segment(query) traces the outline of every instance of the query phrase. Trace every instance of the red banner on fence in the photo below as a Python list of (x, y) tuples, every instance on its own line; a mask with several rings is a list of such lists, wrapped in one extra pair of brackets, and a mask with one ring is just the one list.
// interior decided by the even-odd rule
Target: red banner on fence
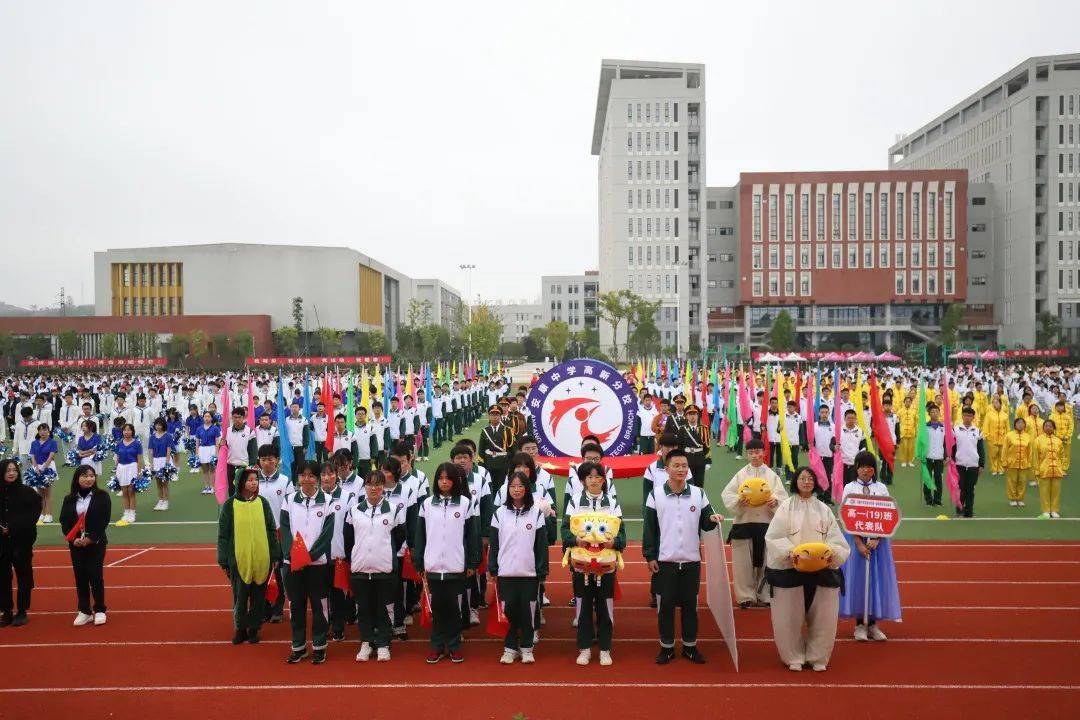
[(315, 365), (344, 365), (389, 364), (391, 360), (391, 355), (382, 355), (378, 356), (330, 356), (308, 357), (246, 357), (246, 365), (254, 366), (298, 365), (302, 366)]
[(102, 367), (165, 367), (168, 361), (164, 358), (94, 358), (92, 359), (76, 359), (70, 360), (48, 359), (39, 360), (33, 359), (20, 361), (20, 367), (65, 368)]
[(1052, 349), (1031, 349), (1005, 350), (1003, 355), (1007, 358), (1022, 358), (1045, 357), (1066, 357), (1070, 354), (1066, 348), (1054, 348)]

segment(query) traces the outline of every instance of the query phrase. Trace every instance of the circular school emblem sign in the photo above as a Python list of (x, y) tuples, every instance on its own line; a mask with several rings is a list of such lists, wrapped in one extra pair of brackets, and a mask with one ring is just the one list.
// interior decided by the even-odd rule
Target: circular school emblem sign
[(535, 427), (540, 454), (547, 456), (579, 456), (582, 438), (591, 435), (597, 436), (606, 455), (624, 455), (632, 450), (634, 425), (637, 409), (636, 391), (615, 368), (603, 362), (587, 359), (576, 359), (556, 366), (542, 375), (531, 390), (525, 402), (535, 418)]

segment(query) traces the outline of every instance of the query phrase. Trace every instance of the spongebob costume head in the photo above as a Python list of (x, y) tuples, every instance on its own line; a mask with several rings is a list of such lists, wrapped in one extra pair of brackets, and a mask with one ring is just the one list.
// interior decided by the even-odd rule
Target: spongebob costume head
[(576, 545), (567, 549), (563, 556), (562, 565), (570, 567), (576, 571), (588, 574), (601, 575), (607, 574), (623, 569), (624, 564), (621, 552), (604, 547), (605, 543), (614, 541), (621, 527), (621, 518), (604, 513), (583, 513), (574, 515), (570, 519), (570, 529), (577, 541)]

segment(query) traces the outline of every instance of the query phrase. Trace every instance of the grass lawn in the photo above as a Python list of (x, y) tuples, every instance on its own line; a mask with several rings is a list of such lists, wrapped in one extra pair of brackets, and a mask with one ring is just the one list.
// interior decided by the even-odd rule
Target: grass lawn
[[(1071, 475), (1063, 481), (1061, 520), (1039, 520), (1035, 518), (1040, 512), (1037, 488), (1028, 488), (1026, 508), (1009, 508), (1004, 492), (1004, 478), (983, 473), (976, 490), (975, 519), (935, 520), (943, 511), (951, 516), (950, 508), (928, 508), (923, 505), (917, 468), (898, 468), (891, 490), (900, 503), (905, 518), (897, 538), (916, 540), (1046, 540), (1051, 539), (1080, 540), (1080, 492), (1071, 487)], [(217, 506), (213, 495), (200, 495), (201, 477), (188, 471), (183, 461), (180, 479), (172, 484), (169, 512), (155, 512), (151, 509), (156, 501), (156, 491), (152, 488), (139, 496), (138, 521), (133, 526), (109, 529), (111, 543), (149, 545), (168, 543), (215, 543)], [(713, 447), (714, 463), (706, 478), (706, 492), (719, 512), (726, 513), (720, 505), (720, 492), (734, 473), (745, 463), (723, 448)], [(641, 538), (641, 479), (619, 480), (620, 496), (630, 538)], [(67, 492), (72, 470), (62, 467), (53, 500), (54, 515), (59, 512), (62, 494)], [(64, 542), (57, 525), (39, 528), (38, 545), (58, 545)], [(432, 459), (419, 465), (431, 477), (438, 463), (448, 460), (451, 443), (432, 451)], [(465, 435), (474, 439), (478, 438), (485, 419), (469, 428)], [(119, 519), (121, 512), (120, 498), (113, 498), (113, 521)], [(106, 462), (104, 483), (112, 474), (112, 460)], [(1073, 443), (1073, 467), (1078, 467), (1076, 458), (1080, 443)], [(563, 481), (557, 477), (558, 495), (561, 503)]]

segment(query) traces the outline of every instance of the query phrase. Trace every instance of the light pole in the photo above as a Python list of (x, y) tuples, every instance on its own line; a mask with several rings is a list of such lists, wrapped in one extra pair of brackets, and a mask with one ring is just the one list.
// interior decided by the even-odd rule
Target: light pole
[[(471, 305), (470, 301), (471, 293), (471, 271), (476, 269), (476, 264), (462, 264), (458, 267), (464, 272), (466, 281), (466, 294), (467, 322), (471, 324)], [(471, 330), (469, 331), (468, 348), (469, 356), (471, 359)]]

